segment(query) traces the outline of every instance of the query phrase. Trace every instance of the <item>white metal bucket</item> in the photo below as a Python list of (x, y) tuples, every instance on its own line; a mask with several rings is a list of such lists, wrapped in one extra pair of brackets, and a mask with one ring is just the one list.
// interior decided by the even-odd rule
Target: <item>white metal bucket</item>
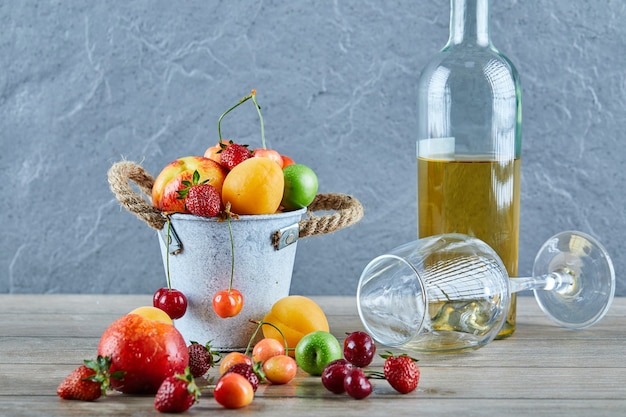
[[(202, 343), (211, 342), (214, 349), (223, 351), (244, 350), (257, 326), (249, 320), (262, 320), (275, 301), (289, 294), (298, 238), (335, 232), (358, 222), (363, 217), (363, 207), (355, 197), (337, 193), (318, 194), (307, 209), (269, 215), (243, 216), (230, 222), (232, 227), (235, 259), (233, 286), (243, 293), (244, 305), (240, 314), (232, 318), (220, 318), (213, 312), (212, 299), (216, 292), (228, 288), (231, 270), (231, 240), (227, 222), (220, 222), (215, 218), (207, 218), (184, 214), (165, 214), (150, 204), (154, 178), (140, 165), (131, 161), (119, 161), (108, 170), (108, 182), (121, 205), (159, 233), (162, 256), (165, 268), (169, 262), (166, 255), (167, 219), (171, 219), (169, 268), (172, 287), (182, 291), (188, 299), (188, 309), (183, 317), (174, 322), (186, 340)], [(314, 212), (326, 212), (321, 216), (316, 216)]]
[[(267, 215), (247, 215), (230, 221), (232, 228), (235, 260), (233, 286), (241, 292), (244, 298), (243, 309), (236, 317), (221, 318), (213, 311), (212, 300), (215, 293), (228, 288), (231, 274), (231, 241), (227, 222), (185, 214), (172, 214), (171, 218), (169, 267), (172, 288), (182, 291), (187, 296), (188, 310), (182, 318), (175, 320), (175, 325), (187, 341), (194, 341), (204, 344), (210, 340), (213, 349), (221, 351), (242, 350), (246, 348), (257, 326), (250, 320), (261, 321), (276, 301), (289, 294), (298, 236), (298, 223), (306, 209), (296, 211)], [(164, 268), (167, 268), (166, 246), (167, 226), (160, 231), (160, 244)], [(279, 230), (283, 231), (281, 248), (276, 249), (272, 243), (272, 235)]]

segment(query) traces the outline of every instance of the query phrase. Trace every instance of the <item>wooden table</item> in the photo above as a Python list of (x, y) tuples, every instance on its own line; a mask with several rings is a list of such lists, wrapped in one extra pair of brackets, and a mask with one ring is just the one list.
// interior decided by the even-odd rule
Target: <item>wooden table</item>
[[(359, 416), (446, 415), (468, 416), (495, 415), (625, 416), (626, 408), (626, 298), (616, 299), (607, 316), (597, 325), (587, 330), (572, 332), (553, 326), (529, 297), (520, 297), (518, 311), (518, 329), (514, 336), (506, 340), (496, 341), (470, 354), (420, 356), (421, 380), (417, 390), (407, 395), (399, 395), (383, 380), (374, 380), (374, 393), (365, 399), (357, 401), (345, 395), (335, 395), (326, 391), (318, 378), (301, 373), (288, 386), (260, 386), (252, 405), (240, 410), (221, 409), (208, 390), (186, 415), (325, 416)], [(153, 408), (153, 396), (131, 396), (114, 393), (94, 403), (60, 400), (55, 393), (57, 384), (84, 359), (94, 357), (100, 334), (114, 320), (137, 306), (151, 304), (149, 295), (14, 295), (2, 294), (0, 298), (0, 416), (149, 416), (160, 415)], [(342, 339), (346, 332), (362, 329), (356, 310), (354, 297), (313, 297), (327, 313), (332, 332)], [(383, 360), (377, 358), (372, 367), (380, 369)]]

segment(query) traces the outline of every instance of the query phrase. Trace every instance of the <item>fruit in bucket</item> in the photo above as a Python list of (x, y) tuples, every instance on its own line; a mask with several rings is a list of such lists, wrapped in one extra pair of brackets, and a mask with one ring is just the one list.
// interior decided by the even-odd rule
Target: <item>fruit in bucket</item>
[(283, 169), (284, 179), (284, 191), (281, 204), (286, 210), (295, 210), (306, 207), (314, 200), (318, 190), (318, 180), (314, 171), (308, 166), (301, 164), (291, 164)]
[(111, 357), (110, 372), (125, 371), (123, 379), (111, 381), (111, 387), (124, 393), (143, 394), (155, 394), (164, 379), (177, 373), (184, 373), (189, 361), (189, 355), (185, 341), (179, 331), (172, 325), (172, 321), (166, 313), (159, 309), (145, 306), (138, 309), (116, 320), (102, 334), (98, 347), (98, 355)]
[(199, 175), (198, 183), (206, 182), (214, 187), (221, 195), (222, 185), (228, 172), (223, 166), (211, 159), (199, 156), (187, 156), (171, 162), (161, 171), (154, 181), (152, 189), (152, 202), (155, 207), (164, 212), (172, 212), (187, 213), (184, 200), (179, 197), (179, 191), (189, 187), (184, 182), (192, 183), (194, 172), (198, 171)]
[(221, 162), (221, 152), (222, 148), (219, 141), (218, 143), (217, 141), (216, 145), (207, 148), (203, 156), (207, 158), (211, 159), (219, 163)]
[[(282, 168), (288, 165), (295, 163), (292, 158), (281, 154), (275, 150), (263, 148), (257, 148), (252, 151), (252, 157), (260, 157), (267, 158), (273, 160)], [(216, 145), (207, 148), (204, 154), (204, 157), (211, 159), (221, 164), (221, 156), (224, 146), (224, 145), (217, 141)]]
[(220, 146), (222, 149), (220, 153), (220, 161), (221, 165), (230, 170), (244, 161), (252, 157), (252, 152), (248, 149), (247, 145), (243, 145), (235, 143), (232, 140), (227, 143), (220, 142)]
[(284, 168), (290, 165), (296, 164), (295, 163), (295, 161), (291, 158), (290, 157), (285, 155), (281, 155), (282, 160), (283, 162), (282, 167)]
[[(313, 170), (303, 165), (297, 164), (290, 158), (266, 147), (263, 119), (260, 108), (256, 100), (256, 91), (252, 90), (250, 94), (244, 97), (220, 116), (218, 120), (218, 142), (213, 146), (207, 148), (203, 156), (190, 156), (178, 159), (167, 165), (155, 179), (152, 189), (153, 206), (164, 212), (190, 213), (207, 217), (217, 216), (227, 204), (231, 204), (232, 213), (247, 215), (274, 214), (282, 207), (286, 210), (295, 210), (308, 206), (317, 193), (317, 178)], [(262, 147), (251, 151), (248, 146), (222, 139), (221, 122), (225, 116), (240, 105), (251, 99), (258, 113), (260, 122)], [(195, 209), (204, 200), (211, 200), (211, 211), (204, 208)], [(222, 198), (219, 209), (214, 195), (218, 195)], [(193, 198), (186, 198), (188, 194), (198, 195)], [(215, 190), (208, 188), (207, 184), (213, 186)]]
[(197, 170), (193, 173), (191, 181), (182, 181), (186, 188), (184, 188), (178, 191), (179, 199), (184, 200), (185, 209), (192, 214), (205, 217), (214, 217), (218, 216), (222, 209), (221, 194), (214, 186), (210, 184), (208, 179), (200, 182), (200, 175)]
[[(269, 313), (264, 317), (263, 322), (270, 323), (272, 326), (263, 326), (262, 330), (264, 337), (274, 338), (282, 342), (286, 340), (288, 348), (292, 349), (296, 347), (298, 343), (305, 335), (318, 330), (329, 331), (329, 325), (325, 314), (319, 305), (309, 298), (298, 295), (290, 295), (281, 299), (274, 303)], [(293, 355), (293, 351), (290, 351), (290, 355)]]
[[(215, 157), (220, 154), (220, 163), (230, 171), (224, 181), (222, 189), (222, 201), (224, 205), (230, 204), (233, 213), (245, 215), (272, 214), (278, 210), (284, 190), (284, 176), (282, 170), (282, 158), (278, 152), (266, 148), (263, 120), (259, 105), (256, 100), (256, 91), (252, 90), (250, 94), (244, 97), (236, 104), (223, 113), (218, 120), (218, 133), (219, 141), (216, 146), (220, 146), (221, 150), (215, 151), (215, 146), (207, 149), (206, 154)], [(261, 128), (262, 149), (256, 149), (253, 154), (246, 146), (223, 140), (221, 130), (221, 123), (223, 119), (229, 112), (250, 99), (252, 99), (259, 116)]]
[(272, 160), (278, 164), (282, 169), (285, 163), (281, 154), (275, 150), (262, 148), (258, 148), (253, 151), (253, 157), (262, 158), (266, 158)]
[(284, 176), (280, 166), (268, 158), (251, 158), (234, 167), (224, 181), (222, 191), (222, 200), (224, 204), (230, 203), (234, 213), (254, 215), (263, 214), (272, 214), (276, 212), (282, 200), (284, 188)]

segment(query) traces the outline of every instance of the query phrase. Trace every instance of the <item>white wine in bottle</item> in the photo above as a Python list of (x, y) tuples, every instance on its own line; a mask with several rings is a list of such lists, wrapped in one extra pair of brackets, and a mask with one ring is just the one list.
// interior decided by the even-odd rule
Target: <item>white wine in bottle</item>
[[(499, 254), (510, 276), (517, 277), (518, 255), (521, 167), (521, 87), (519, 77), (513, 63), (493, 46), (489, 32), (489, 0), (451, 0), (450, 35), (448, 42), (423, 70), (418, 84), (418, 115), (417, 158), (418, 234), (420, 238), (443, 233), (461, 233), (476, 237), (486, 242)], [(516, 299), (514, 294), (507, 321), (497, 337), (502, 338), (512, 335), (515, 330)]]

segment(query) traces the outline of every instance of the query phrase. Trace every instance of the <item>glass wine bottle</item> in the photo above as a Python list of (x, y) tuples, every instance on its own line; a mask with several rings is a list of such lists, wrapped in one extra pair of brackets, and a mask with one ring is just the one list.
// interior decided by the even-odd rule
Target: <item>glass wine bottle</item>
[[(418, 234), (420, 238), (438, 234), (455, 232), (477, 237), (491, 246), (503, 260), (509, 276), (517, 277), (521, 167), (521, 87), (518, 74), (512, 62), (492, 45), (489, 32), (489, 0), (451, 0), (450, 23), (450, 36), (447, 44), (427, 65), (420, 76), (418, 87), (417, 183), (418, 206)], [(507, 320), (497, 337), (502, 338), (512, 335), (515, 329), (516, 296), (513, 296)], [(457, 314), (458, 304), (448, 305), (441, 305), (441, 328), (447, 327)]]

